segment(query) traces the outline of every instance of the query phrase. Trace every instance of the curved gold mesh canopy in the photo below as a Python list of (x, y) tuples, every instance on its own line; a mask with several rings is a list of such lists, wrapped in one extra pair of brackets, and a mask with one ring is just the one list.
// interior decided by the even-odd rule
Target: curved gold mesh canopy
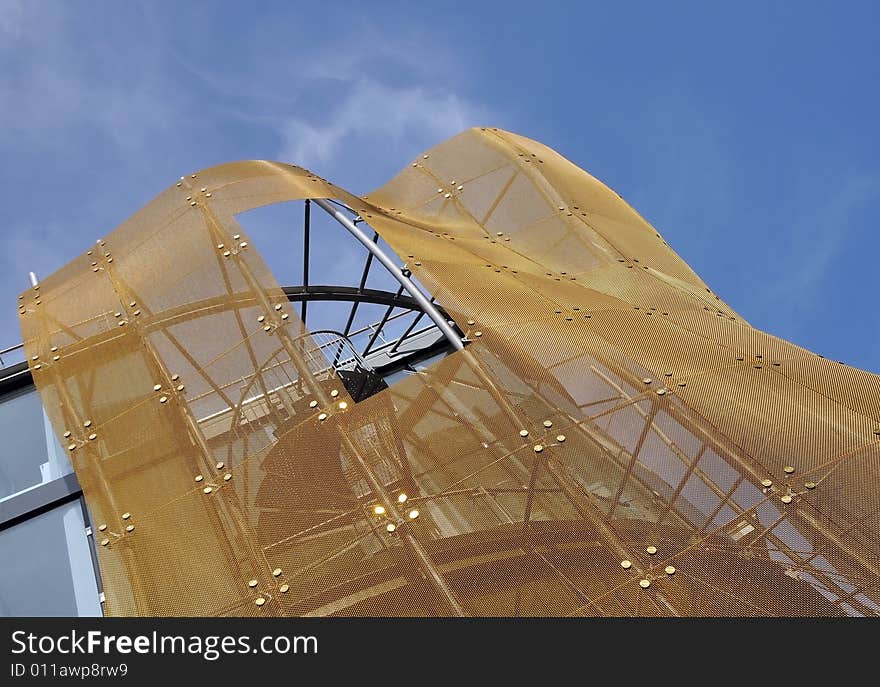
[[(880, 609), (880, 377), (828, 360), (753, 328), (716, 296), (647, 223), (613, 191), (540, 143), (497, 129), (472, 129), (419, 156), (387, 185), (361, 199), (300, 168), (260, 160), (223, 165), (185, 176), (100, 242), (18, 299), (29, 365), (53, 426), (70, 454), (94, 520), (108, 615), (721, 615), (876, 615)], [(467, 347), (357, 404), (350, 398), (318, 338), (309, 334), (235, 216), (266, 204), (309, 198), (335, 198), (351, 206), (389, 244), (467, 335)]]

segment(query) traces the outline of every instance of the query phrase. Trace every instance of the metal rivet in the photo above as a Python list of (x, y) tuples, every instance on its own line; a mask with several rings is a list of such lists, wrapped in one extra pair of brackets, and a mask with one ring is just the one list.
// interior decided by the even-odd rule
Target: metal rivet
[(258, 322), (261, 323), (265, 321), (265, 317), (264, 315), (260, 315), (257, 319)]
[(122, 514), (121, 517), (123, 520), (127, 520), (130, 519), (131, 515), (129, 512), (126, 512)]
[(231, 255), (230, 251), (224, 251), (223, 254), (224, 257), (229, 257)]
[(182, 392), (185, 388), (186, 387), (182, 384), (181, 384), (177, 386), (176, 389), (178, 392)]
[(101, 542), (101, 546), (107, 546), (110, 542), (110, 540), (106, 538), (103, 538)]
[(376, 515), (383, 515), (386, 511), (385, 507), (380, 504), (376, 504), (378, 505), (373, 506), (373, 513)]
[(279, 568), (277, 568), (273, 570), (272, 574), (274, 577), (278, 577), (282, 574), (282, 570)]
[(240, 235), (238, 234), (234, 234), (232, 238), (235, 240), (239, 240), (240, 239)]
[(246, 242), (241, 242), (240, 244), (240, 248), (245, 249), (248, 247), (248, 243)]
[(482, 336), (484, 334), (480, 331), (478, 331), (474, 333), (474, 336), (478, 338)]
[(561, 443), (566, 441), (566, 436), (562, 434), (558, 435), (557, 434), (556, 440)]
[(657, 390), (657, 395), (662, 396), (666, 394), (666, 389), (665, 389), (662, 388)]
[(200, 474), (195, 476), (194, 481), (198, 483), (199, 482), (203, 481), (203, 476)]
[(318, 404), (317, 401), (313, 400), (309, 403), (309, 407), (311, 408), (315, 408)]
[(811, 490), (816, 488), (816, 483), (809, 481), (811, 482), (806, 482), (804, 485), (806, 488)]
[(475, 325), (475, 322), (476, 321), (468, 319), (470, 320), (467, 320), (467, 324), (473, 326), (471, 325)]
[(786, 494), (787, 495), (783, 495), (780, 499), (783, 503), (788, 504), (792, 502), (792, 498), (790, 495)]
[(289, 590), (289, 585), (285, 583), (286, 584), (281, 585), (279, 589), (280, 593), (287, 593)]
[(553, 426), (553, 424), (551, 420), (546, 420), (542, 423), (544, 427), (549, 428)]
[(644, 384), (650, 384), (652, 383), (652, 379), (650, 378), (645, 378), (642, 380)]
[(128, 525), (126, 528), (125, 527), (126, 531), (130, 533), (130, 532), (134, 531), (135, 527), (134, 525)]
[(390, 533), (394, 532), (396, 530), (396, 526), (392, 523), (388, 523), (386, 526), (386, 531)]
[(671, 575), (675, 574), (676, 570), (673, 566), (670, 565), (665, 568), (665, 572), (669, 575)]
[(136, 302), (135, 301), (131, 301), (129, 304), (129, 307), (134, 307), (136, 306)]
[(126, 320), (121, 320), (118, 322), (118, 326), (123, 326), (126, 324)]
[(231, 473), (225, 473), (223, 477), (224, 481), (230, 481), (232, 477)]
[(176, 381), (179, 379), (179, 375), (177, 374), (173, 374), (171, 378), (172, 381)]
[(339, 391), (335, 389), (330, 392), (331, 397), (335, 397), (334, 398), (338, 396), (339, 392)]
[(413, 520), (418, 518), (420, 514), (418, 510), (417, 509), (413, 509), (408, 512), (408, 517)]
[(657, 553), (657, 548), (654, 546), (649, 546), (646, 548), (646, 552), (651, 555), (653, 555)]
[(255, 604), (258, 606), (262, 606), (266, 603), (266, 599), (262, 597), (260, 597), (255, 600)]
[(39, 364), (34, 365), (34, 369), (37, 370), (41, 369), (42, 365), (38, 363)]
[(72, 433), (69, 431), (65, 431), (63, 435), (64, 438), (68, 438), (70, 437)]
[(338, 403), (338, 409), (343, 410), (347, 409), (348, 405), (346, 401), (342, 401)]
[(226, 244), (220, 243), (217, 244), (217, 249), (220, 250), (224, 249), (225, 245)]
[(263, 327), (264, 331), (268, 332), (271, 330), (271, 326), (269, 325), (267, 325)]
[(73, 444), (73, 443), (68, 446), (68, 450), (73, 451), (76, 449), (76, 444)]
[(204, 494), (208, 494), (212, 493), (213, 489), (211, 486), (208, 486), (204, 488), (203, 491)]
[(225, 463), (221, 461), (216, 463), (216, 469), (219, 470), (224, 468), (225, 464)]
[(167, 396), (161, 396), (159, 400), (159, 402), (163, 404), (167, 402), (168, 398)]
[(406, 502), (408, 498), (407, 494), (405, 493), (400, 493), (397, 498), (398, 502), (402, 504)]
[(631, 561), (627, 560), (623, 560), (620, 565), (625, 569), (630, 569), (632, 565)]
[(766, 488), (767, 488), (771, 487), (773, 483), (771, 479), (765, 479), (761, 481), (762, 486)]
[(138, 316), (142, 313), (141, 312), (138, 308), (138, 310), (135, 310), (133, 313), (134, 316)]
[(680, 382), (679, 381), (678, 386), (683, 388), (684, 386), (685, 388), (686, 384), (685, 382)]
[(101, 524), (98, 529), (103, 532), (104, 531), (107, 529), (107, 525), (105, 524)]
[(207, 190), (207, 188), (205, 187), (201, 187), (200, 191), (203, 193), (205, 193)]
[(252, 579), (248, 582), (248, 586), (251, 588), (255, 588), (258, 584), (258, 582), (256, 579)]
[(88, 437), (88, 439), (93, 441), (97, 438), (97, 434), (95, 433), (91, 433)]
[(524, 429), (521, 429), (519, 433), (521, 437), (526, 437), (529, 435), (529, 431)]
[(154, 391), (158, 391), (162, 388), (161, 384), (156, 384), (152, 387)]
[(60, 360), (60, 356), (58, 355), (54, 355), (53, 357), (53, 361), (57, 361)]
[(115, 312), (114, 315), (114, 317), (118, 318), (122, 316), (122, 313), (120, 312)]
[(533, 449), (535, 453), (539, 453), (543, 451), (543, 446), (540, 444), (538, 444), (534, 446)]
[(276, 311), (280, 311), (281, 310), (283, 306), (280, 304), (276, 304), (274, 307), (274, 308)]
[(784, 472), (788, 474), (792, 474), (795, 470), (796, 469), (792, 466), (788, 465), (783, 467)]
[(649, 588), (651, 584), (650, 580), (646, 579), (641, 579), (643, 580), (640, 580), (639, 584), (641, 588), (645, 589)]
[(328, 415), (325, 413), (320, 413), (318, 417), (319, 421), (324, 421), (327, 419)]

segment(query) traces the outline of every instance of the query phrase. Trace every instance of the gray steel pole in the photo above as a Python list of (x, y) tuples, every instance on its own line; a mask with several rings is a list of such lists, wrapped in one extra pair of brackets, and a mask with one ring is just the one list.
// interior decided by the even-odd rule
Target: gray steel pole
[(465, 345), (447, 321), (425, 295), (403, 272), (388, 255), (346, 216), (325, 199), (311, 199), (315, 203), (328, 213), (357, 239), (375, 258), (379, 260), (403, 287), (418, 303), (422, 309), (432, 320), (454, 348), (461, 351)]

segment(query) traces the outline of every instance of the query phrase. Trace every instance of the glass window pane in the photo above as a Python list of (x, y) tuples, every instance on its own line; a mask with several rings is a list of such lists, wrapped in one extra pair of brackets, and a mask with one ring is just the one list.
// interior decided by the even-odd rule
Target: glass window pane
[(66, 453), (58, 443), (43, 410), (39, 395), (33, 387), (25, 391), (0, 400), (0, 435), (5, 443), (0, 458), (0, 501), (32, 487), (54, 480), (73, 471)]
[(80, 502), (77, 500), (0, 531), (0, 559), (3, 563), (0, 578), (0, 616), (100, 616), (101, 612), (94, 570), (90, 553)]

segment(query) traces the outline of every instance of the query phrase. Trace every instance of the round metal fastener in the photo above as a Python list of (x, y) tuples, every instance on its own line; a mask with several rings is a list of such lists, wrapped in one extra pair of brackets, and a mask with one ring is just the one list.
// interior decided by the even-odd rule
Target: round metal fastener
[(625, 569), (629, 569), (632, 565), (631, 561), (627, 560), (623, 560), (620, 565)]
[(792, 498), (791, 495), (785, 494), (787, 495), (783, 495), (780, 499), (782, 503), (788, 504), (792, 502)]
[(810, 481), (803, 484), (806, 488), (811, 490), (816, 488), (816, 483)]
[(230, 473), (226, 473), (223, 477), (224, 481), (230, 481), (232, 477), (232, 474)]
[(662, 396), (666, 394), (666, 389), (662, 388), (657, 390), (657, 395)]
[(97, 434), (95, 433), (93, 433), (88, 436), (88, 439), (93, 441), (97, 438)]
[(553, 424), (551, 420), (545, 420), (543, 423), (544, 427), (545, 427), (549, 428), (553, 426)]
[(650, 378), (645, 378), (642, 380), (644, 384), (651, 384), (653, 380)]
[(480, 331), (478, 331), (474, 333), (474, 336), (479, 338), (480, 337), (484, 334)]
[(788, 465), (783, 467), (783, 471), (788, 474), (790, 474), (794, 473), (795, 469), (793, 466)]
[(106, 524), (102, 524), (98, 527), (99, 531), (104, 531), (107, 529), (107, 525)]
[(649, 546), (646, 548), (646, 552), (651, 555), (653, 555), (657, 553), (657, 548), (654, 546)]
[(339, 395), (339, 391), (335, 389), (330, 392), (331, 397), (336, 397)]
[(195, 476), (194, 481), (198, 483), (199, 482), (203, 481), (203, 476), (200, 474)]
[(262, 606), (266, 604), (266, 599), (262, 597), (260, 597), (255, 600), (255, 604), (258, 606)]
[(280, 593), (287, 593), (289, 590), (289, 585), (285, 583), (286, 584), (281, 585), (279, 589)]
[(212, 493), (213, 489), (212, 487), (208, 486), (204, 488), (203, 491), (204, 494), (208, 494)]
[(219, 470), (223, 469), (225, 467), (225, 463), (221, 461), (216, 463), (216, 469)]
[(125, 531), (130, 533), (130, 532), (134, 531), (135, 527), (134, 525), (128, 525), (125, 529), (127, 530)]
[(320, 413), (318, 417), (319, 421), (323, 421), (322, 422), (326, 420), (328, 416), (326, 413)]
[(275, 577), (279, 577), (282, 573), (282, 570), (279, 568), (277, 568), (272, 571), (272, 575)]
[(248, 582), (248, 586), (251, 588), (255, 588), (258, 584), (258, 582), (256, 579), (252, 579)]
[(543, 446), (540, 444), (538, 444), (534, 446), (533, 449), (535, 453), (541, 453), (543, 450)]
[(671, 575), (675, 574), (676, 570), (673, 566), (670, 565), (665, 568), (665, 572), (669, 575)]
[(309, 404), (310, 409), (311, 408), (313, 408), (317, 407), (318, 404), (316, 400), (312, 400)]
[(107, 546), (110, 542), (110, 540), (106, 538), (103, 538), (101, 542), (101, 546)]
[(761, 481), (761, 485), (766, 488), (767, 488), (771, 487), (773, 483), (771, 479), (765, 479)]
[(124, 512), (121, 517), (123, 520), (127, 520), (130, 519), (131, 515), (129, 512)]
[(92, 422), (91, 420), (86, 420), (84, 423), (84, 427), (87, 428), (91, 426)]
[(525, 429), (521, 429), (519, 433), (521, 437), (525, 437), (529, 436), (529, 431)]
[(641, 588), (645, 589), (649, 588), (651, 584), (650, 580), (646, 579), (641, 579), (643, 580), (640, 580), (639, 584)]
[(396, 526), (392, 523), (388, 523), (386, 527), (386, 531), (390, 533), (394, 532), (396, 530)]
[(414, 520), (414, 519), (418, 518), (420, 514), (418, 510), (417, 509), (413, 509), (409, 511), (408, 516), (409, 518)]
[(556, 438), (557, 442), (562, 443), (566, 441), (566, 436), (562, 434), (556, 436)]

